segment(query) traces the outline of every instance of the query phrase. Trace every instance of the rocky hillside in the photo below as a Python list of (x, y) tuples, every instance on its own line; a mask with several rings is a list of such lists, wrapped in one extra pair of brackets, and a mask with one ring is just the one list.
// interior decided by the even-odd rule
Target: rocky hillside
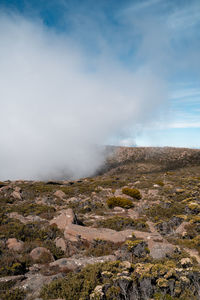
[(168, 148), (122, 148), (110, 148), (114, 155), (110, 156), (104, 168), (94, 178), (85, 178), (75, 181), (56, 181), (42, 182), (30, 181), (0, 182), (0, 300), (29, 299), (108, 300), (183, 299), (200, 299), (200, 150)]

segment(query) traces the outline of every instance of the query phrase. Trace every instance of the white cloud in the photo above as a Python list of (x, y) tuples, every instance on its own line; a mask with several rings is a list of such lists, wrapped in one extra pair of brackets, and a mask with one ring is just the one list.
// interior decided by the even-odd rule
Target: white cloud
[(0, 99), (1, 115), (0, 124), (1, 128), (0, 151), (0, 179), (16, 179), (21, 178), (31, 179), (60, 177), (70, 175), (74, 178), (91, 175), (102, 163), (104, 158), (98, 145), (102, 145), (106, 140), (131, 126), (148, 123), (155, 114), (166, 97), (163, 80), (144, 64), (134, 72), (128, 71), (117, 61), (107, 57), (105, 52), (98, 57), (92, 72), (88, 71), (91, 62), (76, 45), (76, 41), (63, 34), (56, 34), (38, 23), (34, 23), (16, 15), (0, 15)]

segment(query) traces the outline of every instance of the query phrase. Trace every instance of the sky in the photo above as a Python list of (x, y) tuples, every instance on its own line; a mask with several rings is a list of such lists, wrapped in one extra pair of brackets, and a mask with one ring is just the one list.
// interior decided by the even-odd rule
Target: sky
[(200, 148), (200, 0), (98, 0), (40, 0), (0, 0), (0, 93), (1, 115), (0, 124), (3, 131), (0, 143), (0, 178), (42, 178), (46, 176), (59, 176), (67, 172), (76, 178), (91, 174), (102, 164), (104, 157), (100, 150), (99, 145), (152, 146), (167, 146)]

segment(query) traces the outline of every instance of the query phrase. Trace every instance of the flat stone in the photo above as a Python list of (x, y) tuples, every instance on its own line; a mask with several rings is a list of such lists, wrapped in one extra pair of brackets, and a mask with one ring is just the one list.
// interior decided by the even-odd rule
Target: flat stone
[(89, 264), (93, 264), (100, 263), (108, 261), (114, 261), (116, 260), (116, 256), (112, 255), (106, 255), (108, 256), (94, 257), (83, 257), (78, 259), (68, 258), (62, 258), (53, 262), (48, 265), (52, 266), (50, 267), (55, 266), (59, 267), (61, 271), (66, 269), (71, 270), (75, 270), (79, 268), (82, 268)]
[(70, 237), (79, 237), (86, 240), (91, 241), (95, 239), (99, 239), (107, 241), (112, 241), (110, 242), (117, 243), (124, 242), (127, 238), (131, 236), (133, 230), (126, 230), (118, 232), (114, 230), (105, 228), (96, 228), (80, 226), (80, 225), (71, 224), (66, 227), (64, 232), (65, 238), (67, 238), (71, 240)]
[(4, 283), (10, 282), (17, 283), (15, 282), (21, 281), (26, 278), (24, 275), (16, 275), (14, 276), (10, 276), (0, 277), (0, 281), (1, 283), (6, 282)]

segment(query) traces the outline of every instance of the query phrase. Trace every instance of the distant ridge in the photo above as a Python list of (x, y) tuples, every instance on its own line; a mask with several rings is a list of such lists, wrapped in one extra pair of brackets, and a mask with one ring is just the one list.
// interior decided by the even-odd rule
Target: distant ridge
[(108, 146), (106, 149), (108, 156), (105, 166), (99, 171), (99, 174), (103, 174), (103, 173), (120, 166), (122, 167), (126, 167), (131, 164), (136, 164), (140, 163), (151, 164), (158, 169), (163, 170), (171, 170), (187, 166), (191, 166), (200, 165), (200, 149), (183, 148), (169, 147), (126, 147)]

